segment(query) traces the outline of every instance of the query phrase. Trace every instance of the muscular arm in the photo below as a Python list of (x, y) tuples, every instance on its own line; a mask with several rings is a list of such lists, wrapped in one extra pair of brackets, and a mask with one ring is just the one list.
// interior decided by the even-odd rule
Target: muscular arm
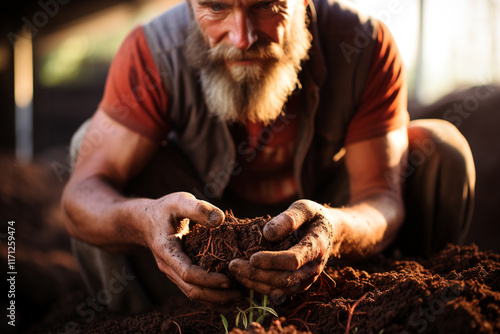
[(151, 250), (159, 269), (173, 281), (189, 298), (209, 304), (217, 304), (231, 301), (240, 297), (240, 292), (228, 289), (231, 285), (229, 278), (219, 273), (208, 273), (200, 267), (195, 265), (183, 251), (177, 234), (186, 226), (186, 218), (194, 222), (208, 226), (216, 226), (222, 222), (224, 215), (222, 211), (209, 203), (196, 199), (192, 194), (181, 192), (167, 194), (159, 199), (129, 198), (123, 196), (120, 192), (128, 180), (139, 172), (150, 159), (157, 149), (157, 145), (149, 140), (114, 121), (102, 111), (97, 111), (92, 120), (81, 146), (76, 166), (63, 194), (62, 203), (63, 208), (68, 217), (67, 229), (73, 237), (112, 251), (120, 251), (133, 245), (145, 246)]
[(148, 139), (124, 127), (117, 123), (101, 111), (97, 111), (92, 120), (82, 142), (77, 162), (71, 177), (65, 188), (62, 199), (63, 208), (68, 217), (67, 224), (67, 229), (72, 236), (93, 244), (109, 249), (135, 244), (145, 246), (144, 226), (140, 225), (146, 222), (139, 207), (144, 207), (149, 200), (143, 199), (130, 200), (122, 196), (119, 192), (123, 187), (128, 179), (136, 174), (149, 160), (158, 146)]
[(382, 136), (352, 144), (347, 146), (345, 159), (350, 181), (350, 201), (347, 207), (338, 209), (326, 209), (332, 211), (333, 216), (339, 219), (344, 229), (343, 240), (340, 245), (340, 253), (342, 257), (355, 259), (372, 255), (381, 251), (392, 241), (402, 223), (404, 216), (401, 179), (406, 165), (408, 143), (406, 126)]

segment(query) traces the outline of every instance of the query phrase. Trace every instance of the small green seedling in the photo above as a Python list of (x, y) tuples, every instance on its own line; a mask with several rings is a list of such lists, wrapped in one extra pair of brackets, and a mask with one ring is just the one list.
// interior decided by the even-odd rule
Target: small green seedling
[[(236, 327), (238, 327), (241, 319), (242, 323), (244, 329), (247, 329), (249, 324), (253, 322), (254, 312), (257, 311), (259, 315), (255, 322), (261, 323), (267, 314), (271, 314), (277, 317), (279, 317), (275, 310), (268, 306), (268, 296), (264, 294), (262, 301), (262, 305), (258, 305), (254, 300), (254, 291), (250, 289), (250, 298), (247, 298), (251, 306), (244, 310), (243, 310), (238, 307), (237, 306), (238, 312), (236, 316), (235, 323)], [(228, 322), (226, 318), (221, 314), (222, 321), (227, 334), (228, 332)]]
[(229, 328), (228, 322), (225, 316), (221, 314), (220, 316), (221, 316), (223, 324), (225, 329), (225, 333), (228, 334), (228, 328), (229, 330), (228, 326)]

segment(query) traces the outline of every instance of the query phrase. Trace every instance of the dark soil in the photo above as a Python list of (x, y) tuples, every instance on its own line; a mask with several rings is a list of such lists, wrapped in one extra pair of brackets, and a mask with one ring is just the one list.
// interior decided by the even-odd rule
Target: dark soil
[(276, 251), (288, 249), (298, 242), (298, 239), (292, 234), (279, 242), (270, 242), (263, 237), (263, 227), (271, 217), (259, 217), (252, 219), (247, 218), (243, 219), (237, 218), (230, 212), (226, 212), (226, 218), (224, 222), (216, 228), (206, 228), (200, 225), (194, 225), (191, 230), (183, 239), (186, 252), (192, 259), (194, 263), (200, 266), (210, 272), (219, 272), (227, 275), (231, 274), (228, 268), (229, 262), (233, 259), (240, 258), (248, 260), (253, 254), (259, 251), (264, 250)]
[[(386, 256), (380, 255), (361, 263), (345, 266), (333, 262), (307, 292), (289, 299), (278, 305), (271, 305), (281, 318), (267, 316), (261, 326), (254, 325), (250, 332), (255, 333), (398, 333), (500, 333), (500, 254), (480, 249), (474, 244), (464, 246), (450, 245), (428, 259), (400, 257), (397, 252)], [(69, 240), (63, 229), (64, 218), (60, 211), (58, 202), (62, 186), (46, 163), (22, 166), (2, 157), (0, 161), (3, 171), (0, 175), (1, 234), (5, 234), (8, 220), (16, 220), (16, 268), (18, 272), (16, 284), (16, 328), (9, 327), (4, 314), (0, 326), (0, 332), (49, 333), (224, 333), (220, 315), (225, 315), (233, 328), (237, 308), (249, 307), (247, 303), (226, 308), (212, 309), (183, 298), (173, 298), (168, 304), (146, 313), (136, 315), (111, 313), (101, 305), (89, 306), (95, 297), (87, 294), (70, 251)], [(225, 261), (213, 261), (214, 266), (222, 264), (231, 257), (217, 252), (218, 244), (236, 250), (227, 237), (221, 241), (215, 236), (223, 229), (199, 230), (206, 245), (192, 251), (195, 257), (201, 253), (210, 262), (210, 253)], [(263, 219), (258, 223), (247, 223), (231, 229), (237, 234), (241, 228), (250, 228), (258, 237)], [(242, 247), (233, 255), (245, 257), (255, 251), (256, 243)], [(6, 242), (0, 242), (2, 268), (6, 268)], [(7, 288), (3, 280), (0, 287), (6, 296)], [(209, 270), (224, 272), (224, 265)], [(76, 313), (84, 304), (86, 313)], [(6, 300), (2, 299), (2, 309), (6, 309)], [(249, 238), (237, 237), (240, 241)], [(255, 300), (260, 303), (260, 295)]]

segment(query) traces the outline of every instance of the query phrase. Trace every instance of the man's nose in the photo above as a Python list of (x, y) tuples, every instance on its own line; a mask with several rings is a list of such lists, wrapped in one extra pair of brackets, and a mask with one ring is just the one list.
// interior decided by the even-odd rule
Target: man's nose
[(246, 50), (256, 42), (257, 38), (253, 25), (251, 21), (246, 14), (241, 12), (236, 12), (234, 18), (233, 25), (231, 30), (229, 33), (229, 39), (232, 44), (236, 47), (241, 50)]

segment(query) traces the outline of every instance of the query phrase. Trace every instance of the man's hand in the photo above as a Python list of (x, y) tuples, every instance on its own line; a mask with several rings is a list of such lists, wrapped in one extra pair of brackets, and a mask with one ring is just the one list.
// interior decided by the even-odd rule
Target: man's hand
[(206, 202), (198, 200), (189, 193), (171, 193), (159, 199), (131, 198), (123, 196), (121, 191), (147, 164), (158, 150), (158, 144), (118, 123), (101, 110), (97, 110), (87, 130), (82, 145), (86, 150), (80, 153), (74, 170), (65, 188), (62, 200), (62, 205), (67, 216), (66, 227), (71, 236), (110, 251), (123, 251), (137, 245), (148, 247), (152, 252), (160, 269), (164, 273), (191, 299), (210, 304), (221, 304), (240, 297), (240, 293), (230, 289), (230, 279), (222, 274), (208, 273), (198, 266), (193, 265), (192, 261), (182, 250), (179, 233), (186, 229), (188, 220), (207, 226), (216, 226), (223, 221), (224, 215), (221, 210)]
[(263, 294), (269, 294), (274, 303), (278, 303), (290, 295), (298, 293), (308, 289), (311, 284), (315, 282), (323, 270), (329, 258), (338, 254), (341, 238), (343, 232), (341, 224), (335, 221), (330, 209), (310, 200), (299, 200), (292, 204), (287, 210), (270, 220), (264, 228), (264, 237), (271, 241), (277, 241), (295, 231), (301, 238), (299, 243), (287, 250), (275, 252), (269, 251), (263, 251), (256, 253), (247, 261), (240, 259), (236, 259), (230, 262), (229, 268), (240, 282), (248, 288)]
[(230, 289), (231, 283), (228, 277), (219, 273), (208, 273), (200, 267), (193, 264), (190, 258), (184, 253), (180, 240), (180, 236), (187, 231), (189, 220), (210, 227), (218, 226), (224, 219), (224, 214), (221, 210), (207, 202), (199, 200), (189, 193), (178, 192), (170, 194), (152, 202), (151, 206), (146, 208), (149, 218), (148, 230), (145, 234), (147, 244), (154, 256), (160, 270), (168, 276), (183, 292), (189, 298), (210, 305), (225, 304), (241, 297), (241, 292)]
[(365, 258), (381, 251), (393, 240), (403, 220), (404, 212), (400, 176), (404, 174), (408, 148), (407, 127), (403, 126), (384, 135), (346, 145), (345, 163), (349, 178), (350, 202), (343, 208), (329, 208), (308, 200), (300, 200), (292, 204), (289, 209), (269, 221), (264, 228), (264, 235), (266, 239), (275, 241), (296, 230), (302, 238), (299, 243), (288, 250), (277, 252), (260, 252), (253, 255), (249, 261), (233, 260), (229, 267), (242, 284), (261, 293), (270, 294), (276, 302), (289, 295), (303, 291), (309, 287), (319, 276), (329, 258), (342, 255), (344, 259), (353, 260)]

